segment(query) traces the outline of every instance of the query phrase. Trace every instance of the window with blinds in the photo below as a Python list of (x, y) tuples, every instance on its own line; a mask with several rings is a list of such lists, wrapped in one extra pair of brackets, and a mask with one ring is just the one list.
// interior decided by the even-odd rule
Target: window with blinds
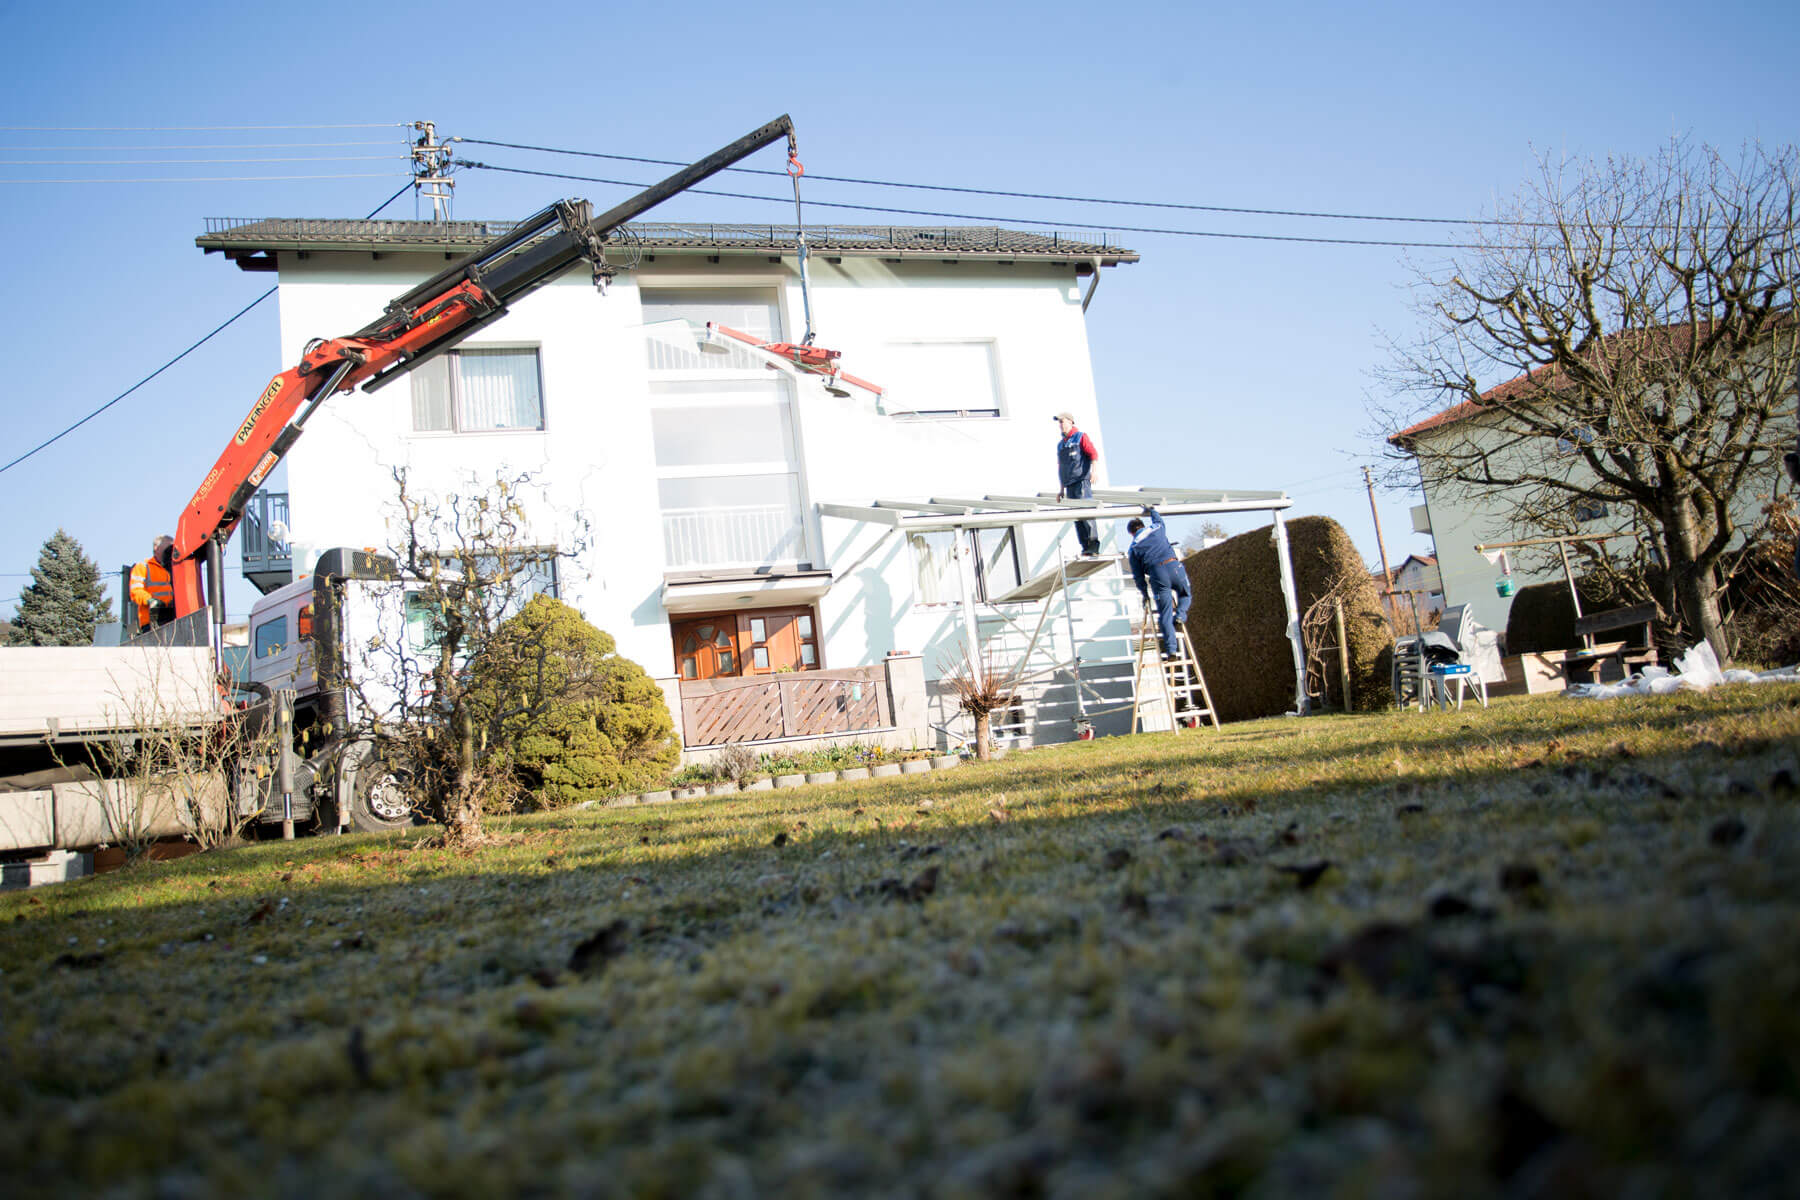
[(412, 427), (414, 432), (465, 433), (544, 429), (539, 355), (536, 348), (466, 348), (445, 353), (414, 370), (410, 376), (412, 391)]

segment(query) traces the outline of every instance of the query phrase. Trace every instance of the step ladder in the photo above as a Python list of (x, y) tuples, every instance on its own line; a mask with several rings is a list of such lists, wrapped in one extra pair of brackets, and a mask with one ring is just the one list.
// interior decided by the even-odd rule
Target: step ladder
[(1186, 628), (1177, 628), (1177, 656), (1169, 658), (1162, 655), (1159, 630), (1146, 613), (1146, 620), (1139, 629), (1134, 670), (1134, 704), (1130, 732), (1198, 728), (1202, 720), (1209, 720), (1215, 729), (1220, 726)]

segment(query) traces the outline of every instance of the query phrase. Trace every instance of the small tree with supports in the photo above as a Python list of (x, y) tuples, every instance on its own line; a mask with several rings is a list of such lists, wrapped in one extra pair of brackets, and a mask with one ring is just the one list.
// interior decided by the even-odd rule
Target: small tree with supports
[(961, 648), (961, 656), (950, 665), (950, 669), (942, 678), (958, 702), (959, 710), (971, 715), (975, 724), (976, 758), (985, 761), (992, 758), (991, 722), (993, 713), (1010, 707), (1017, 699), (1016, 682), (997, 669), (989, 655), (976, 655), (965, 643)]

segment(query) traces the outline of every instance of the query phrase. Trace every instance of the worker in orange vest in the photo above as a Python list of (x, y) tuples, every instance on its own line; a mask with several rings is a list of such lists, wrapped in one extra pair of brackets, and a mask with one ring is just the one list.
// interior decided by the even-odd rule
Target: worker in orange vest
[(137, 606), (140, 632), (171, 622), (175, 617), (173, 588), (171, 575), (173, 538), (164, 534), (154, 541), (151, 557), (134, 565), (130, 575), (130, 596)]

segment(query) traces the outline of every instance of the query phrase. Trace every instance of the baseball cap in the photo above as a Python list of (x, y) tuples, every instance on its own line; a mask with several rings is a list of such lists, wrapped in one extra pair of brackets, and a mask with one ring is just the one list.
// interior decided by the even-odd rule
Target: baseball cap
[(1071, 412), (1063, 411), (1056, 414), (1054, 419), (1059, 421), (1063, 420), (1067, 420), (1073, 424), (1076, 421), (1074, 416)]

